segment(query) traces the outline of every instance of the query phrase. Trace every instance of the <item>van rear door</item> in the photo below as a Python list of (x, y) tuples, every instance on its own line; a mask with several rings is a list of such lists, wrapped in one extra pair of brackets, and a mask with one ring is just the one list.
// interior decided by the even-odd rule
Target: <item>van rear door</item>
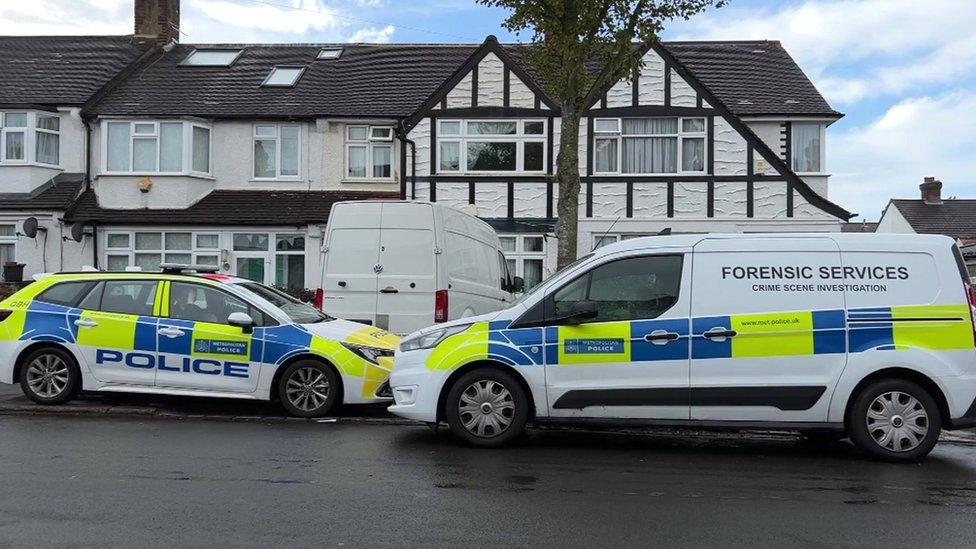
[(377, 271), (379, 267), (380, 225), (383, 204), (363, 202), (356, 204), (338, 204), (334, 207), (329, 220), (322, 287), (324, 295), (323, 311), (336, 317), (375, 325), (377, 300)]
[(436, 277), (434, 215), (433, 208), (427, 204), (382, 202), (382, 215), (379, 250), (375, 325), (395, 333), (406, 334), (434, 323)]

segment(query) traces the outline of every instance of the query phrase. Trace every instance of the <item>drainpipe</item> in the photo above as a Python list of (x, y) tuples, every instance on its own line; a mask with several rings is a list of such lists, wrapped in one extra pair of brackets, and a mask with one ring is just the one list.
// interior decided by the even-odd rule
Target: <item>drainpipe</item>
[(416, 161), (417, 157), (416, 152), (416, 145), (415, 141), (407, 137), (407, 133), (404, 129), (403, 121), (401, 120), (399, 124), (399, 132), (398, 138), (409, 145), (411, 149), (411, 188), (410, 199), (413, 200), (416, 198)]
[(86, 145), (85, 160), (86, 164), (85, 168), (84, 185), (84, 190), (90, 190), (91, 186), (91, 150), (92, 128), (89, 119), (84, 116), (82, 118), (85, 129), (86, 139), (85, 137)]
[(99, 269), (98, 252), (98, 227), (97, 223), (93, 221), (92, 224), (93, 251), (93, 268)]

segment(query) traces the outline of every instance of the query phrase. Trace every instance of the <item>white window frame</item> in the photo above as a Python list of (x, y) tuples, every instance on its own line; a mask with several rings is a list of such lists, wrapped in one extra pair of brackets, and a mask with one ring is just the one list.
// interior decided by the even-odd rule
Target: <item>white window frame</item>
[[(307, 276), (308, 262), (307, 250), (308, 246), (308, 233), (296, 232), (271, 233), (273, 240), (269, 242), (269, 247), (272, 247), (271, 253), (273, 257), (271, 268), (271, 286), (278, 288), (283, 288), (277, 284), (277, 268), (278, 256), (303, 256), (303, 276)], [(297, 236), (303, 237), (305, 248), (301, 250), (277, 250), (277, 243), (279, 236)], [(302, 290), (306, 287), (303, 279)]]
[[(295, 87), (303, 75), (307, 67), (303, 66), (287, 65), (275, 65), (268, 73), (261, 85), (262, 87), (281, 88), (288, 88)], [(286, 82), (272, 83), (271, 80), (279, 71), (298, 71), (290, 82)]]
[[(155, 119), (149, 120), (127, 119), (109, 119), (101, 120), (100, 129), (101, 156), (100, 160), (102, 169), (98, 175), (121, 175), (140, 176), (144, 175), (212, 177), (213, 169), (213, 130), (212, 125), (199, 122), (176, 119)], [(160, 165), (161, 148), (160, 143), (160, 124), (182, 124), (181, 170), (175, 171), (160, 171)], [(128, 170), (109, 171), (108, 154), (108, 127), (109, 123), (129, 123), (129, 141)], [(133, 171), (134, 157), (134, 142), (139, 139), (156, 138), (156, 171)], [(208, 172), (198, 172), (193, 170), (192, 154), (193, 150), (193, 127), (205, 128), (209, 133), (208, 154)], [(153, 124), (153, 134), (136, 134), (134, 130), (137, 124)]]
[[(222, 259), (221, 235), (219, 231), (191, 231), (176, 229), (158, 229), (149, 228), (134, 230), (106, 230), (102, 239), (102, 265), (107, 268), (110, 257), (127, 257), (127, 266), (135, 266), (135, 254), (159, 254), (162, 262), (166, 262), (166, 254), (191, 254), (191, 263), (199, 265), (198, 256), (217, 256), (218, 266)], [(161, 237), (161, 249), (145, 249), (135, 250), (135, 233), (158, 233)], [(166, 235), (173, 233), (191, 233), (191, 248), (184, 250), (166, 250)], [(217, 236), (218, 243), (216, 248), (200, 247), (196, 244), (199, 235)], [(124, 247), (109, 247), (110, 236), (126, 235), (128, 239), (128, 245)]]
[[(826, 167), (826, 124), (819, 121), (793, 121), (790, 126), (790, 139), (791, 147), (789, 163), (790, 168), (798, 175), (823, 175), (827, 174)], [(819, 154), (819, 158), (820, 170), (812, 172), (804, 171), (798, 171), (795, 164), (796, 136), (796, 125), (811, 125), (815, 124), (819, 126), (820, 141)]]
[[(593, 162), (594, 166), (593, 175), (621, 175), (639, 177), (669, 175), (702, 175), (707, 174), (708, 160), (707, 127), (709, 118), (700, 116), (691, 116), (685, 117), (673, 116), (633, 117), (606, 118), (606, 117), (594, 118), (593, 144), (594, 152)], [(623, 140), (629, 137), (673, 137), (677, 139), (676, 156), (676, 172), (640, 173), (634, 173), (624, 172), (622, 164)], [(673, 118), (677, 120), (677, 133), (659, 134), (624, 134), (622, 130), (624, 118)], [(704, 143), (702, 170), (698, 171), (684, 170), (682, 166), (683, 150), (683, 143), (685, 139), (702, 139)], [(597, 139), (608, 140), (615, 140), (617, 144), (616, 151), (616, 170), (610, 171), (596, 171), (596, 143)], [(699, 119), (703, 121), (703, 132), (683, 132), (683, 120)], [(599, 121), (615, 121), (617, 125), (617, 131), (597, 131), (596, 126)]]
[[(430, 166), (433, 173), (476, 175), (545, 174), (548, 166), (548, 149), (546, 145), (548, 132), (547, 120), (538, 118), (525, 118), (523, 119), (437, 119), (437, 145), (436, 166)], [(483, 171), (467, 171), (467, 143), (503, 143), (516, 142), (516, 170)], [(516, 125), (516, 133), (507, 135), (475, 134), (468, 134), (468, 124), (475, 123), (503, 123), (513, 121)], [(524, 170), (524, 143), (541, 143), (543, 152), (542, 161), (542, 168), (538, 170)], [(457, 143), (459, 152), (459, 162), (457, 170), (442, 169), (440, 164), (442, 157), (441, 145), (447, 143)], [(456, 135), (444, 135), (440, 128), (446, 123), (460, 123), (460, 133)], [(537, 122), (542, 124), (542, 134), (525, 134), (525, 126), (526, 122)]]
[[(255, 123), (252, 127), (252, 140), (250, 153), (252, 169), (252, 180), (257, 181), (298, 181), (302, 179), (303, 167), (303, 157), (302, 150), (305, 137), (302, 124), (290, 123), (279, 123), (269, 122), (267, 123)], [(297, 165), (298, 169), (296, 175), (282, 175), (281, 170), (281, 131), (282, 127), (294, 127), (298, 128), (297, 159)], [(273, 139), (275, 143), (275, 175), (271, 177), (258, 176), (256, 172), (256, 158), (254, 154), (255, 143), (258, 139), (263, 140)], [(270, 126), (275, 128), (275, 136), (258, 135), (258, 127), (264, 127)]]
[[(525, 264), (526, 260), (540, 260), (542, 266), (540, 272), (541, 276), (539, 284), (543, 283), (547, 279), (546, 264), (548, 249), (548, 244), (546, 236), (540, 233), (524, 234), (513, 234), (503, 233), (498, 235), (500, 239), (511, 238), (515, 239), (515, 249), (512, 251), (501, 250), (506, 260), (514, 262), (515, 268), (509, 267), (510, 275), (514, 277), (518, 276), (524, 279), (525, 275)], [(526, 250), (525, 241), (526, 238), (540, 238), (542, 241), (542, 250), (537, 252)], [(531, 288), (526, 287), (525, 292)]]
[[(277, 287), (275, 278), (277, 273), (277, 255), (300, 255), (304, 256), (305, 276), (308, 277), (308, 251), (308, 234), (300, 231), (284, 231), (280, 232), (255, 230), (238, 230), (230, 233), (230, 240), (228, 249), (233, 256), (231, 271), (237, 276), (236, 259), (262, 259), (264, 263), (264, 284)], [(268, 246), (266, 250), (237, 251), (233, 249), (233, 237), (239, 234), (259, 234), (268, 236)], [(279, 235), (302, 235), (305, 239), (305, 250), (299, 251), (277, 251), (277, 239)]]
[[(393, 127), (389, 125), (348, 124), (345, 128), (344, 167), (344, 181), (376, 181), (391, 182), (395, 180), (396, 148), (393, 143), (394, 139)], [(375, 148), (390, 148), (390, 176), (375, 176), (373, 172), (373, 156)], [(354, 148), (366, 148), (366, 177), (350, 175), (350, 151)], [(367, 139), (354, 139), (350, 137), (351, 131), (358, 128), (365, 129)], [(388, 135), (373, 137), (374, 130), (388, 130)]]
[(626, 240), (654, 235), (654, 233), (612, 233), (608, 234), (600, 233), (594, 233), (592, 236), (592, 245), (591, 249), (593, 250), (597, 249), (598, 242), (605, 238), (610, 241), (603, 246)]
[(13, 252), (9, 260), (12, 261), (16, 261), (17, 253), (17, 243), (18, 239), (17, 234), (17, 225), (14, 223), (4, 223), (0, 223), (0, 226), (5, 227), (11, 227), (11, 235), (0, 235), (0, 245), (9, 245), (13, 247)]
[[(225, 67), (233, 65), (243, 53), (243, 49), (201, 48), (203, 49), (195, 49), (180, 62), (180, 66), (199, 67)], [(199, 53), (205, 54), (210, 53), (218, 53), (233, 54), (227, 62), (211, 62), (207, 63), (193, 62), (192, 58)]]
[[(61, 164), (61, 130), (62, 118), (59, 112), (21, 110), (11, 110), (7, 111), (0, 111), (0, 165), (14, 165), (18, 166), (31, 165), (60, 168)], [(39, 132), (58, 136), (59, 145), (58, 164), (52, 164), (41, 162), (36, 158), (36, 137)], [(22, 133), (24, 137), (24, 158), (10, 160), (6, 159), (6, 144), (7, 136), (12, 133)], [(37, 128), (37, 121), (39, 117), (56, 117), (59, 121), (57, 131)], [(8, 114), (25, 114), (25, 127), (8, 128), (6, 118)]]

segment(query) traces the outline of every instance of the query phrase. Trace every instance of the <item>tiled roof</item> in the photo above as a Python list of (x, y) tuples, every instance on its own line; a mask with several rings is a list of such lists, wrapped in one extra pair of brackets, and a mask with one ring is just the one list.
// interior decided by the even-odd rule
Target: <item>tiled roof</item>
[(841, 224), (841, 232), (848, 233), (872, 233), (876, 232), (878, 226), (878, 222), (865, 222), (858, 221), (854, 222), (849, 222)]
[(64, 211), (74, 198), (78, 196), (85, 174), (77, 173), (63, 173), (56, 176), (30, 194), (0, 194), (0, 210), (51, 211)]
[(893, 199), (890, 204), (895, 206), (917, 233), (930, 234), (940, 234), (956, 238), (976, 238), (976, 199), (946, 199), (940, 204), (928, 204), (920, 199)]
[(796, 63), (778, 41), (755, 41), (691, 42), (661, 42), (664, 47), (736, 115), (809, 115), (840, 116), (839, 112), (833, 110)]
[(107, 209), (99, 206), (94, 191), (88, 190), (82, 194), (71, 210), (64, 216), (70, 221), (97, 222), (101, 224), (154, 224), (167, 223), (197, 225), (243, 225), (294, 226), (326, 222), (332, 206), (335, 202), (349, 200), (386, 199), (399, 199), (399, 192), (358, 191), (297, 191), (215, 190), (196, 203), (185, 209)]
[(93, 94), (145, 51), (143, 46), (133, 45), (129, 36), (30, 36), (16, 37), (0, 37), (0, 58), (2, 65), (0, 72), (0, 104), (7, 105), (80, 105), (86, 102)]

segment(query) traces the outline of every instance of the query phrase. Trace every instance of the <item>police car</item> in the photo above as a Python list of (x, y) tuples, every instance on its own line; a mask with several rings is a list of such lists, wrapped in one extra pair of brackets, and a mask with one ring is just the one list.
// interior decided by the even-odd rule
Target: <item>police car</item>
[(340, 403), (367, 403), (389, 399), (383, 396), (398, 337), (370, 326), (334, 319), (274, 288), (245, 279), (169, 266), (161, 273), (123, 272), (87, 272), (46, 275), (0, 303), (0, 382), (20, 384), (26, 396), (42, 405), (68, 402), (79, 390), (153, 393), (269, 400), (278, 398), (289, 414), (301, 417), (327, 416)]
[(788, 428), (827, 438), (849, 437), (862, 451), (879, 458), (898, 462), (922, 458), (933, 448), (941, 430), (976, 426), (976, 349), (974, 343), (973, 293), (960, 253), (951, 239), (937, 236), (902, 235), (810, 234), (806, 235), (680, 235), (632, 239), (598, 249), (536, 287), (506, 311), (432, 327), (407, 336), (400, 343), (390, 381), (395, 401), (389, 411), (404, 417), (434, 423), (446, 420), (455, 436), (475, 446), (499, 446), (519, 435), (528, 421), (598, 425), (639, 423), (734, 428)]

